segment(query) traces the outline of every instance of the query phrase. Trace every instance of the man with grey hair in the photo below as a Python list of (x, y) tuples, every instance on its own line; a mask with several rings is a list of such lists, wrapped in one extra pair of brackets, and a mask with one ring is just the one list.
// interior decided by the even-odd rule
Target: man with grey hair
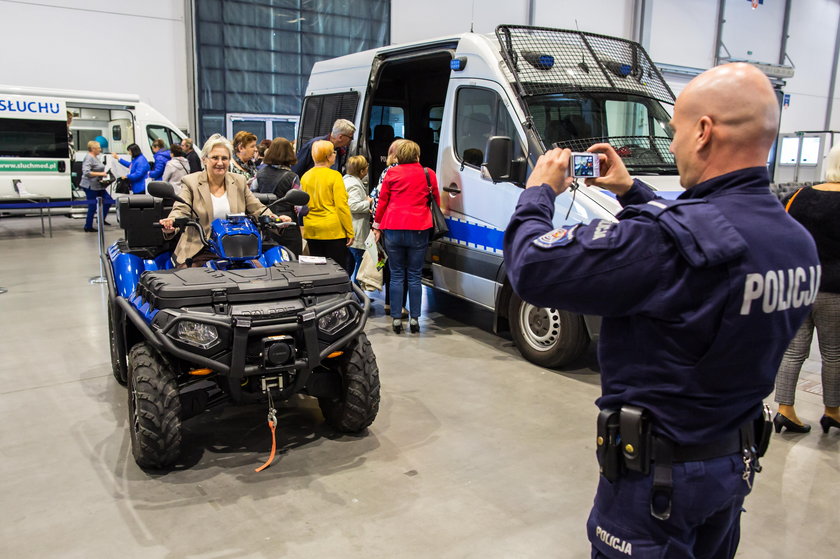
[(201, 159), (194, 149), (192, 139), (187, 137), (181, 141), (181, 146), (185, 152), (185, 156), (189, 164), (190, 169), (190, 173), (199, 172), (203, 170)]
[(335, 146), (336, 152), (336, 158), (335, 163), (332, 168), (343, 173), (347, 158), (348, 147), (354, 136), (356, 129), (355, 125), (351, 121), (344, 119), (339, 119), (334, 122), (331, 133), (326, 135), (313, 138), (301, 147), (296, 156), (298, 162), (291, 168), (299, 177), (314, 166), (314, 162), (311, 153), (312, 146), (316, 141), (323, 140), (330, 141)]

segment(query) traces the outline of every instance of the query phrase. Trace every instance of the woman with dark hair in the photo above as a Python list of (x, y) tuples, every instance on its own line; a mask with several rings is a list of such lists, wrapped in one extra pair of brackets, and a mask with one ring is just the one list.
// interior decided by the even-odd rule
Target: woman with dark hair
[(390, 308), (393, 332), (400, 334), (402, 330), (401, 305), (404, 278), (408, 278), (409, 326), (411, 333), (418, 333), (422, 293), (422, 267), (432, 225), (432, 216), (429, 204), (430, 197), (440, 206), (440, 199), (435, 172), (420, 165), (420, 147), (415, 142), (407, 140), (398, 145), (395, 155), (398, 165), (389, 169), (382, 184), (373, 227), (378, 242), (382, 230), (384, 234), (390, 275)]
[(163, 173), (162, 180), (171, 183), (175, 189), (177, 195), (181, 189), (181, 179), (190, 173), (190, 166), (188, 161), (184, 155), (184, 151), (180, 144), (172, 144), (170, 147), (171, 159), (167, 162)]
[(152, 168), (149, 173), (149, 178), (154, 181), (161, 180), (163, 176), (167, 162), (171, 159), (171, 154), (170, 150), (165, 150), (165, 142), (159, 138), (152, 142), (151, 147), (153, 154), (154, 163)]
[(798, 418), (794, 406), (795, 396), (801, 367), (810, 354), (814, 329), (818, 335), (818, 344), (822, 362), (821, 367), (822, 392), (824, 411), (819, 423), (824, 433), (828, 433), (831, 426), (840, 429), (840, 219), (840, 145), (835, 145), (830, 151), (826, 159), (825, 183), (800, 189), (782, 200), (786, 210), (810, 232), (816, 244), (822, 272), (818, 293), (809, 314), (789, 345), (782, 359), (776, 380), (775, 401), (779, 404), (778, 412), (774, 418), (775, 429), (778, 434), (783, 429), (795, 433), (808, 433), (812, 427)]
[(118, 154), (112, 152), (111, 156), (124, 166), (130, 168), (126, 178), (130, 181), (131, 187), (131, 192), (135, 194), (141, 194), (145, 193), (146, 183), (150, 168), (148, 161), (142, 153), (140, 147), (136, 144), (132, 143), (126, 148), (131, 156), (130, 162), (120, 158)]
[[(256, 172), (256, 191), (263, 193), (272, 193), (281, 199), (290, 189), (300, 189), (300, 182), (298, 177), (290, 168), (296, 161), (294, 149), (291, 143), (285, 138), (279, 137), (271, 141), (270, 145), (267, 149), (263, 161), (264, 165)], [(298, 256), (302, 250), (302, 237), (299, 227), (290, 227), (284, 229), (276, 239), (283, 245)], [(287, 216), (293, 220), (297, 219), (294, 206), (279, 202), (272, 207), (275, 214)]]

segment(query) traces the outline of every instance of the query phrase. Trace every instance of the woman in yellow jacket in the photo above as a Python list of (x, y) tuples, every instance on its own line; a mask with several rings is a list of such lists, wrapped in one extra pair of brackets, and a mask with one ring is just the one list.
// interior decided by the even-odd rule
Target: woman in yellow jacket
[(334, 145), (328, 140), (314, 142), (311, 154), (316, 165), (300, 178), (301, 189), (310, 195), (309, 212), (304, 218), (304, 228), (303, 235), (307, 242), (310, 255), (329, 257), (352, 274), (353, 268), (350, 264), (350, 256), (347, 247), (352, 244), (354, 233), (346, 188), (341, 174), (331, 168), (336, 158)]

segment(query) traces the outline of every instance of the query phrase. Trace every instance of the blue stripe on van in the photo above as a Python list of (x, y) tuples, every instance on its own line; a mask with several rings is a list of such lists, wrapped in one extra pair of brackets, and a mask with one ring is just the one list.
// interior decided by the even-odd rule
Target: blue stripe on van
[(477, 248), (494, 252), (501, 252), (503, 248), (503, 242), (504, 232), (495, 228), (485, 226), (453, 218), (445, 218), (449, 229), (449, 233), (445, 239), (458, 244), (467, 245), (473, 245)]

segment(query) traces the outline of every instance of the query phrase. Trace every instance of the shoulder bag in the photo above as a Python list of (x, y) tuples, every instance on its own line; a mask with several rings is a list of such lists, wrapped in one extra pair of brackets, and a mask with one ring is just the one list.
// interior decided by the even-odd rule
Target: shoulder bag
[(431, 212), (433, 225), (432, 223), (430, 242), (448, 235), (449, 231), (445, 218), (433, 195), (429, 172), (428, 168), (424, 167), (424, 171), (428, 188), (429, 188), (429, 207)]

